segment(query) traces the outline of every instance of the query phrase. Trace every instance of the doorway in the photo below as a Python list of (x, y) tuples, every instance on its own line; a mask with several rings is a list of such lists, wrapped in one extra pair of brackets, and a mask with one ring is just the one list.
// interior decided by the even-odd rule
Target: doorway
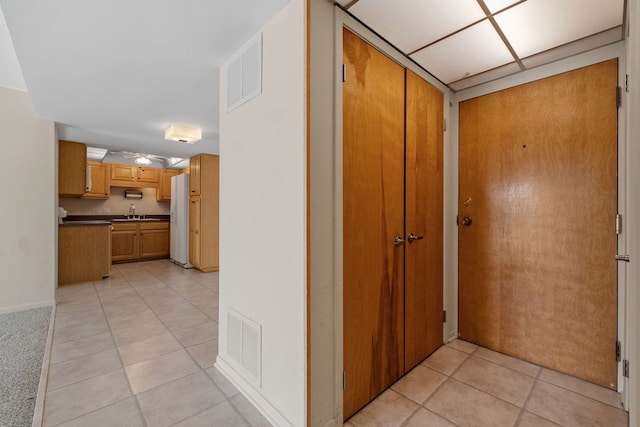
[(460, 103), (459, 266), (459, 332), (462, 339), (611, 388), (616, 388), (617, 291), (615, 254), (616, 244), (615, 224), (617, 209), (617, 116), (616, 93), (618, 70), (617, 59), (601, 63), (469, 100)]

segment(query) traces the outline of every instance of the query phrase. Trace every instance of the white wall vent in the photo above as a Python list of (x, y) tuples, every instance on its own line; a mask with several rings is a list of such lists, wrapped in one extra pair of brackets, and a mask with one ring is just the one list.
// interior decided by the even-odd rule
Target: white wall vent
[(261, 387), (261, 325), (249, 319), (232, 309), (227, 308), (227, 339), (226, 352), (230, 356), (234, 363), (234, 367), (240, 372), (244, 374), (246, 379), (254, 383), (257, 387)]
[(261, 93), (262, 87), (262, 33), (260, 33), (252, 39), (238, 52), (230, 59), (227, 71), (228, 98), (227, 99), (227, 113), (233, 110)]

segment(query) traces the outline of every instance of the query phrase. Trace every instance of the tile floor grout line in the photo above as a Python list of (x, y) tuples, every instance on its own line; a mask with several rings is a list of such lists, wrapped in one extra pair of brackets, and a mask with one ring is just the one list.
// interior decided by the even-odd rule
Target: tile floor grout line
[[(538, 373), (533, 376), (507, 366), (505, 366), (492, 360), (488, 359), (472, 354), (469, 355), (472, 356), (476, 359), (489, 363), (495, 366), (503, 368), (511, 371), (517, 374), (519, 374), (535, 380), (537, 378), (542, 367), (531, 362), (525, 361), (522, 359), (513, 358), (517, 360), (525, 362), (534, 366), (538, 368)], [(502, 353), (496, 352), (498, 354), (508, 357), (513, 357), (513, 356), (506, 355)]]
[[(450, 374), (446, 374), (431, 368), (435, 371), (440, 373), (446, 376), (446, 379), (439, 384), (434, 390), (420, 406), (429, 411), (433, 413), (451, 423), (456, 426), (459, 426), (454, 421), (445, 416), (426, 407), (427, 402), (432, 399), (443, 386), (451, 379), (453, 375), (471, 355), (470, 353), (464, 353), (468, 356), (463, 360), (460, 363)], [(432, 356), (441, 348), (448, 345), (448, 343), (440, 347), (435, 351), (425, 358), (421, 364)]]
[(127, 396), (127, 397), (120, 399), (109, 404), (103, 407), (97, 408), (85, 413), (81, 414), (70, 419), (64, 420), (52, 426), (53, 427), (59, 426), (79, 419), (88, 415), (93, 414), (102, 410), (108, 408), (124, 401), (131, 398), (135, 398), (135, 396)]
[[(45, 401), (46, 399), (46, 395), (50, 390), (53, 391), (64, 389), (63, 388), (78, 384), (84, 381), (115, 372), (118, 370), (122, 370), (125, 377), (124, 366), (120, 357), (119, 351), (117, 349), (115, 341), (112, 334), (111, 328), (109, 323), (98, 291), (97, 292), (95, 281), (91, 282), (91, 286), (94, 291), (96, 301), (100, 307), (103, 317), (108, 329), (109, 334), (117, 356), (120, 361), (120, 368), (106, 372), (90, 377), (84, 378), (78, 381), (71, 383), (52, 389), (48, 388), (45, 394)], [(116, 401), (109, 404), (81, 414), (73, 418), (62, 420), (58, 425), (72, 421), (111, 406), (122, 401), (134, 396), (134, 395), (129, 385), (131, 395)], [(71, 359), (58, 363), (63, 363), (67, 361), (79, 359), (79, 358), (93, 355), (104, 351), (108, 351), (112, 349), (107, 349), (76, 358)], [(78, 340), (71, 340), (66, 342), (72, 342)]]
[[(514, 359), (528, 363), (538, 368), (538, 373), (534, 376), (529, 375), (525, 373), (500, 364), (488, 359), (473, 355), (479, 347), (477, 347), (470, 355), (477, 359), (479, 359), (500, 367), (510, 370), (516, 373), (521, 374), (534, 379), (534, 383), (540, 381), (563, 389), (567, 391), (572, 392), (584, 397), (622, 411), (625, 410), (598, 399), (580, 392), (552, 382), (540, 378), (543, 368), (563, 375), (568, 375), (562, 373), (525, 360), (516, 358), (512, 356), (497, 352), (496, 353), (509, 357), (513, 357)], [(587, 383), (602, 387), (606, 389), (607, 388), (587, 381)], [(464, 363), (469, 359), (465, 359)]]
[[(171, 425), (175, 425), (210, 409), (226, 401), (238, 415), (250, 426), (252, 425), (244, 416), (235, 405), (231, 402), (231, 398), (227, 396), (224, 392), (207, 373), (206, 370), (211, 368), (214, 366), (204, 368), (199, 364), (187, 349), (187, 347), (176, 337), (174, 332), (178, 332), (182, 330), (201, 325), (200, 323), (186, 328), (174, 331), (170, 329), (165, 325), (170, 333), (183, 349), (200, 369), (200, 372), (203, 372), (207, 378), (220, 393), (224, 397), (223, 401), (219, 402), (212, 406), (204, 409), (196, 414), (192, 414), (186, 418), (175, 422)], [(213, 321), (217, 321), (201, 311), (198, 307), (195, 306), (181, 294), (173, 289), (170, 285), (161, 280), (159, 280), (175, 292), (179, 296), (195, 308), (202, 314)], [(162, 320), (151, 307), (149, 307), (159, 320), (164, 324)], [(177, 380), (166, 383), (169, 384)], [(161, 385), (153, 388), (155, 388), (162, 386)], [(144, 299), (144, 297), (140, 296)]]
[[(117, 341), (115, 339), (111, 325), (107, 318), (107, 324), (111, 337), (111, 339), (114, 345), (119, 359), (122, 366), (122, 371), (127, 383), (131, 395), (134, 399), (135, 403), (145, 427), (149, 427), (146, 418), (142, 409), (136, 393), (134, 393), (128, 376), (126, 371), (126, 367), (122, 358), (118, 345)], [(104, 310), (104, 306), (96, 288), (96, 293), (98, 293), (99, 302), (105, 316), (108, 317)], [(131, 288), (135, 291), (130, 281), (123, 275), (124, 280), (126, 281), (130, 288)]]
[[(624, 408), (620, 408), (609, 404), (591, 396), (581, 393), (580, 392), (546, 380), (542, 379), (538, 379), (538, 381), (557, 387), (569, 392), (576, 394), (585, 398), (605, 405), (617, 410), (627, 412)], [(607, 391), (606, 387), (593, 383), (589, 383), (587, 380), (587, 383), (593, 385), (605, 388)], [(545, 369), (551, 369), (547, 368), (542, 368)], [(557, 370), (553, 372), (558, 372)], [(567, 375), (566, 373), (562, 375)], [(577, 379), (581, 380), (580, 378)]]
[[(195, 364), (199, 368), (198, 372), (202, 372), (211, 383), (221, 394), (226, 399), (223, 401), (228, 401), (231, 406), (235, 408), (226, 395), (206, 372), (207, 368), (203, 368), (191, 354), (178, 338), (175, 335), (174, 331), (170, 329), (148, 303), (146, 299), (141, 295), (135, 287), (131, 285), (133, 289), (140, 297), (144, 303), (154, 315), (163, 325), (167, 330), (167, 331), (176, 341), (181, 346), (181, 350), (175, 350), (178, 351), (184, 351)], [(138, 394), (144, 393), (175, 382), (197, 373), (196, 371), (195, 373), (188, 374), (163, 384), (160, 384), (152, 388), (140, 393), (134, 394), (142, 416), (146, 425), (147, 421), (142, 409), (138, 398)], [(184, 421), (198, 414), (191, 414), (185, 418), (177, 421), (171, 425), (174, 425)], [(154, 360), (168, 354), (167, 353), (145, 361)], [(181, 299), (185, 300), (185, 298), (179, 293), (172, 289)], [(203, 412), (212, 408), (218, 404), (212, 406), (207, 408), (206, 408), (199, 412)], [(171, 287), (161, 280), (159, 281), (171, 289)], [(200, 312), (205, 316), (210, 319), (210, 317), (204, 313)], [(194, 305), (189, 302), (190, 305)], [(194, 308), (198, 308), (194, 306)]]
[(541, 375), (542, 369), (539, 365), (535, 365), (539, 367), (537, 375), (535, 376), (530, 388), (525, 399), (518, 415), (515, 421), (514, 426), (517, 426), (519, 423), (525, 410), (527, 404), (532, 394), (537, 382), (540, 375)]

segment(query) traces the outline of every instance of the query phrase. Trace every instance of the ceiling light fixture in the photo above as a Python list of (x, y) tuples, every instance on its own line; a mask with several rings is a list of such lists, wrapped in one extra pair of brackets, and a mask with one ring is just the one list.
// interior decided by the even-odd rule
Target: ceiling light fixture
[(170, 140), (179, 142), (184, 143), (192, 144), (198, 141), (202, 138), (202, 131), (198, 128), (194, 128), (182, 125), (171, 124), (165, 131), (165, 140)]
[(143, 156), (141, 156), (135, 159), (135, 163), (141, 165), (149, 165), (153, 162), (148, 158)]

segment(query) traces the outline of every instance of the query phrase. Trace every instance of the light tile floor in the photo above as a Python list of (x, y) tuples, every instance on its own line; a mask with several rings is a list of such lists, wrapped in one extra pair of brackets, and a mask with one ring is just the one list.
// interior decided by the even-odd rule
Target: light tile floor
[[(129, 427), (270, 426), (267, 421), (236, 388), (213, 367), (217, 352), (218, 274), (183, 269), (165, 260), (114, 265), (110, 279), (61, 288), (57, 292), (57, 308), (44, 413), (44, 426), (125, 426)], [(460, 340), (442, 347), (344, 424), (349, 427), (380, 426), (384, 427), (501, 426), (580, 426), (627, 427), (627, 414), (620, 406), (618, 393)]]
[(489, 350), (461, 340), (456, 340), (439, 349), (427, 359), (398, 381), (344, 424), (349, 427), (397, 426), (410, 427), (449, 427), (453, 426), (488, 427), (516, 426), (523, 427), (550, 427), (554, 426), (577, 427), (601, 426), (614, 427), (627, 427), (629, 415), (622, 408), (618, 394), (614, 391)]
[(268, 422), (234, 386), (213, 367), (217, 353), (218, 319), (218, 274), (182, 269), (166, 260), (114, 265), (111, 276), (105, 280), (58, 288), (57, 305), (50, 366), (44, 411), (43, 426), (104, 426), (151, 427), (174, 426), (190, 427), (207, 426), (271, 426)]

